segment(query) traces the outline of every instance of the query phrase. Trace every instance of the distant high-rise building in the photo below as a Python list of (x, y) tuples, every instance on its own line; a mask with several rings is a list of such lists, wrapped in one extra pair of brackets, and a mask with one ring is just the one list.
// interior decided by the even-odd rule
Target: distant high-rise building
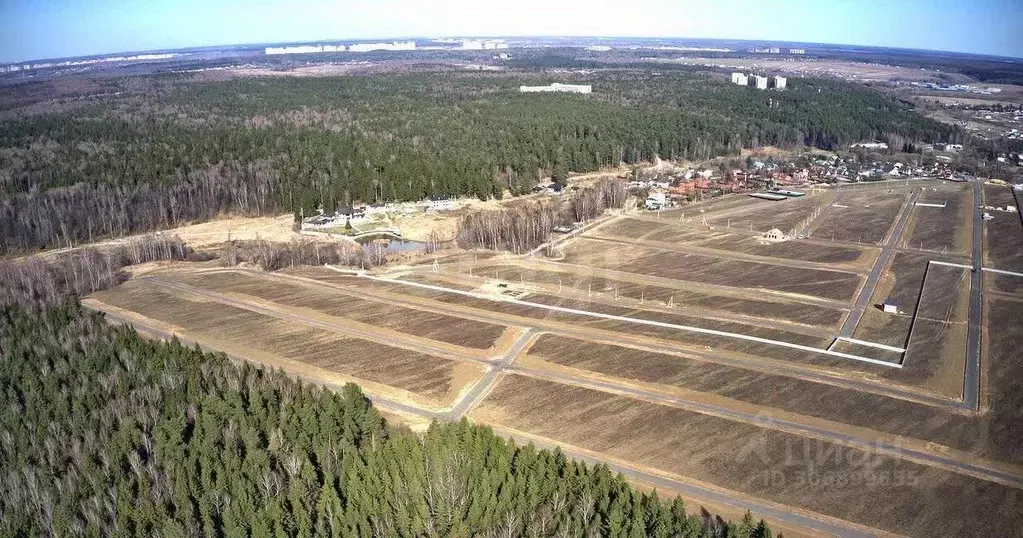
[(762, 89), (766, 90), (768, 87), (768, 77), (764, 76), (753, 75), (752, 78), (753, 85), (758, 89)]
[(773, 88), (780, 90), (784, 90), (787, 85), (787, 78), (779, 76), (773, 76)]
[(731, 75), (731, 81), (735, 84), (744, 86), (748, 85), (748, 78), (746, 74), (738, 72), (733, 72)]
[(788, 50), (790, 54), (805, 54), (805, 49), (799, 48), (792, 48)]

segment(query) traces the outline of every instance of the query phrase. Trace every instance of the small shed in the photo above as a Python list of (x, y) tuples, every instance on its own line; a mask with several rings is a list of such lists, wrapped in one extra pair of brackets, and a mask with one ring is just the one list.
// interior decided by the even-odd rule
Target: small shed
[(886, 302), (882, 304), (882, 308), (883, 312), (887, 313), (898, 314), (898, 306), (895, 304)]

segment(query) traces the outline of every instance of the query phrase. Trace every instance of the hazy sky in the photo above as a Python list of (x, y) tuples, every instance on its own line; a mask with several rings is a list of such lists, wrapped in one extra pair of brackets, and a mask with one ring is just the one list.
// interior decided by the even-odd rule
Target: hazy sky
[(1023, 57), (1023, 0), (521, 0), (497, 2), (474, 0), (245, 0), (0, 0), (0, 62), (205, 45), (412, 36), (507, 35), (627, 36), (758, 39), (889, 46), (957, 51)]

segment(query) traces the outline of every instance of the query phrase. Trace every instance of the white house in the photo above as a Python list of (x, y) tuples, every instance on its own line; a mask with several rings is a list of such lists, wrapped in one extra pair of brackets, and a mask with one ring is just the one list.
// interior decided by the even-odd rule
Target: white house
[(453, 198), (438, 196), (430, 198), (427, 202), (426, 207), (427, 211), (440, 211), (451, 210), (455, 208), (455, 202)]
[(547, 86), (520, 86), (520, 92), (524, 93), (543, 92), (564, 92), (588, 94), (592, 92), (592, 85), (578, 85), (557, 83), (553, 83)]
[(645, 207), (650, 210), (661, 210), (666, 204), (666, 195), (662, 192), (651, 192), (645, 200)]

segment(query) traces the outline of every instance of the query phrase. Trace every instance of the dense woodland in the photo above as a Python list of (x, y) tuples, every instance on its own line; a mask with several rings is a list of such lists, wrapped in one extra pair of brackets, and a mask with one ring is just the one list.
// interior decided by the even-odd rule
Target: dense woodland
[[(355, 384), (330, 390), (298, 381), (280, 372), (231, 363), (226, 357), (186, 346), (144, 339), (129, 327), (108, 325), (99, 314), (85, 311), (62, 282), (64, 273), (34, 262), (0, 262), (0, 536), (310, 537), (543, 536), (770, 537), (770, 528), (748, 516), (738, 523), (727, 523), (708, 513), (688, 515), (682, 502), (639, 492), (607, 468), (571, 461), (558, 452), (515, 445), (468, 421), (432, 425), (424, 435), (388, 426)], [(183, 255), (154, 239), (123, 251), (139, 260)]]
[[(835, 147), (864, 139), (895, 137), (908, 142), (956, 139), (960, 132), (914, 113), (907, 105), (875, 91), (835, 81), (793, 79), (787, 92), (760, 92), (695, 73), (675, 70), (656, 75), (636, 70), (596, 71), (581, 81), (595, 86), (593, 95), (519, 94), (517, 85), (566, 78), (560, 75), (429, 72), (320, 78), (237, 78), (217, 81), (199, 80), (183, 75), (158, 75), (82, 83), (84, 90), (54, 106), (37, 108), (10, 97), (0, 128), (0, 253), (74, 244), (98, 237), (150, 230), (229, 212), (254, 215), (283, 211), (308, 214), (357, 201), (416, 200), (433, 195), (468, 195), (482, 198), (524, 192), (557, 167), (576, 172), (661, 158), (701, 159), (738, 153), (741, 148), (762, 145)], [(20, 90), (41, 100), (39, 87)]]

